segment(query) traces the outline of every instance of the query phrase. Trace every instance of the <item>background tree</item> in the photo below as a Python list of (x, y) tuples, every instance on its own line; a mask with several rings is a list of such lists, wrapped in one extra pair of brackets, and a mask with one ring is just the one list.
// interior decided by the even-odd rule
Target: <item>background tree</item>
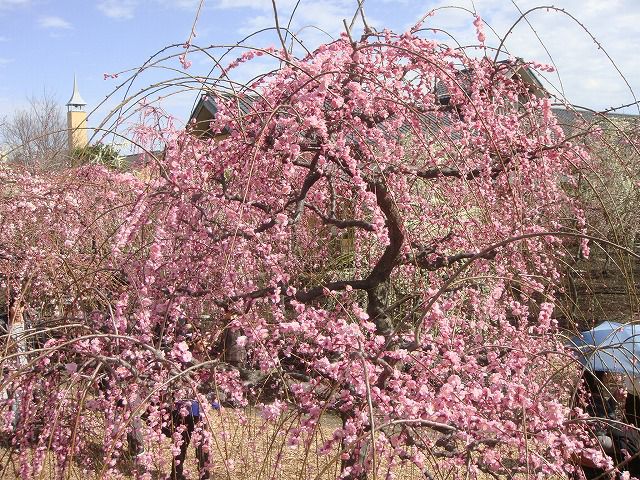
[(17, 111), (10, 115), (4, 117), (0, 123), (0, 141), (5, 144), (8, 151), (7, 155), (9, 162), (28, 168), (52, 168), (66, 165), (68, 161), (66, 120), (62, 109), (58, 102), (50, 95), (45, 93), (40, 97), (32, 97), (28, 99), (28, 107)]
[(71, 163), (77, 166), (80, 165), (101, 165), (115, 169), (121, 169), (123, 166), (121, 162), (122, 161), (122, 157), (117, 149), (111, 145), (102, 143), (98, 143), (93, 145), (88, 145), (82, 148), (75, 148), (71, 154)]

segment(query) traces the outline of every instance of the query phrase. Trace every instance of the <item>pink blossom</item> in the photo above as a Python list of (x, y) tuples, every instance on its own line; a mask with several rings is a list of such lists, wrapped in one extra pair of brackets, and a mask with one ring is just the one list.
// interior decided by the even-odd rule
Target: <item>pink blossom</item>
[(178, 360), (182, 362), (190, 362), (193, 358), (192, 354), (189, 350), (189, 346), (186, 342), (182, 341), (174, 345), (172, 352), (173, 356)]

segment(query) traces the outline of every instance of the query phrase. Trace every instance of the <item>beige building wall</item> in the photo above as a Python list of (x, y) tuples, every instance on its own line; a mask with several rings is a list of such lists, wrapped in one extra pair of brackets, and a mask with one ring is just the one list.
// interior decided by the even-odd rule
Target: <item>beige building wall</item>
[(88, 143), (87, 116), (86, 111), (70, 110), (67, 115), (68, 137), (68, 143), (70, 151), (72, 151), (76, 148), (80, 148), (85, 147)]

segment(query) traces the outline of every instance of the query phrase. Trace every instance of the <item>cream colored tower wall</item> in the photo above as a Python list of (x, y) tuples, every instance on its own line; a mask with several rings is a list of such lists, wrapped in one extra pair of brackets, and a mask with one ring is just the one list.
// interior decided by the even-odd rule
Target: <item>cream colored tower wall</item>
[(67, 119), (68, 133), (68, 143), (70, 151), (76, 148), (82, 148), (88, 144), (87, 115), (85, 111), (80, 111), (75, 110), (71, 111), (68, 111)]

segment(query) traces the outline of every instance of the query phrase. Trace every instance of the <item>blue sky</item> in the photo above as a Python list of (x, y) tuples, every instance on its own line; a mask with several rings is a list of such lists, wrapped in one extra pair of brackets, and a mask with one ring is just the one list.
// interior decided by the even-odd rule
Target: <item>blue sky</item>
[[(71, 95), (73, 75), (77, 74), (81, 93), (91, 108), (97, 106), (127, 75), (104, 81), (103, 74), (123, 71), (140, 65), (161, 48), (174, 43), (180, 44), (188, 38), (200, 0), (0, 0), (0, 117), (24, 106), (27, 98), (47, 92), (64, 104)], [(565, 15), (543, 11), (535, 13), (517, 27), (506, 42), (511, 54), (548, 63), (550, 54), (558, 67), (565, 96), (574, 103), (598, 109), (634, 102), (634, 97), (616, 69), (583, 30)], [(640, 93), (640, 0), (558, 0), (551, 3), (572, 13), (596, 36), (635, 91)], [(519, 16), (518, 8), (524, 11), (542, 3), (531, 0), (391, 0), (366, 0), (365, 6), (370, 22), (377, 28), (404, 30), (429, 9), (449, 5), (475, 10), (502, 36)], [(204, 0), (197, 26), (195, 43), (201, 45), (234, 43), (252, 30), (273, 25), (272, 0)], [(294, 30), (302, 29), (301, 37), (310, 48), (329, 37), (310, 25), (336, 36), (342, 29), (342, 19), (354, 14), (356, 0), (302, 0), (292, 23)], [(445, 9), (430, 19), (429, 26), (445, 28), (463, 44), (472, 42), (474, 34), (469, 13), (459, 9)], [(164, 62), (165, 69), (156, 68), (139, 77), (132, 90), (180, 75), (177, 57)], [(165, 99), (165, 107), (179, 118), (187, 116), (196, 96), (195, 90)], [(211, 66), (211, 59), (193, 54), (189, 75), (206, 75)], [(95, 126), (108, 110), (124, 97), (120, 95), (111, 99), (90, 118), (90, 125)], [(296, 0), (277, 0), (281, 23), (286, 23)], [(263, 35), (252, 43), (260, 45), (276, 44), (273, 36)], [(561, 84), (553, 75), (550, 80), (559, 90)], [(497, 45), (497, 40), (488, 35), (488, 42)], [(240, 71), (238, 75), (250, 75), (250, 71)], [(168, 53), (180, 53), (179, 47)], [(536, 35), (542, 39), (546, 52)]]

